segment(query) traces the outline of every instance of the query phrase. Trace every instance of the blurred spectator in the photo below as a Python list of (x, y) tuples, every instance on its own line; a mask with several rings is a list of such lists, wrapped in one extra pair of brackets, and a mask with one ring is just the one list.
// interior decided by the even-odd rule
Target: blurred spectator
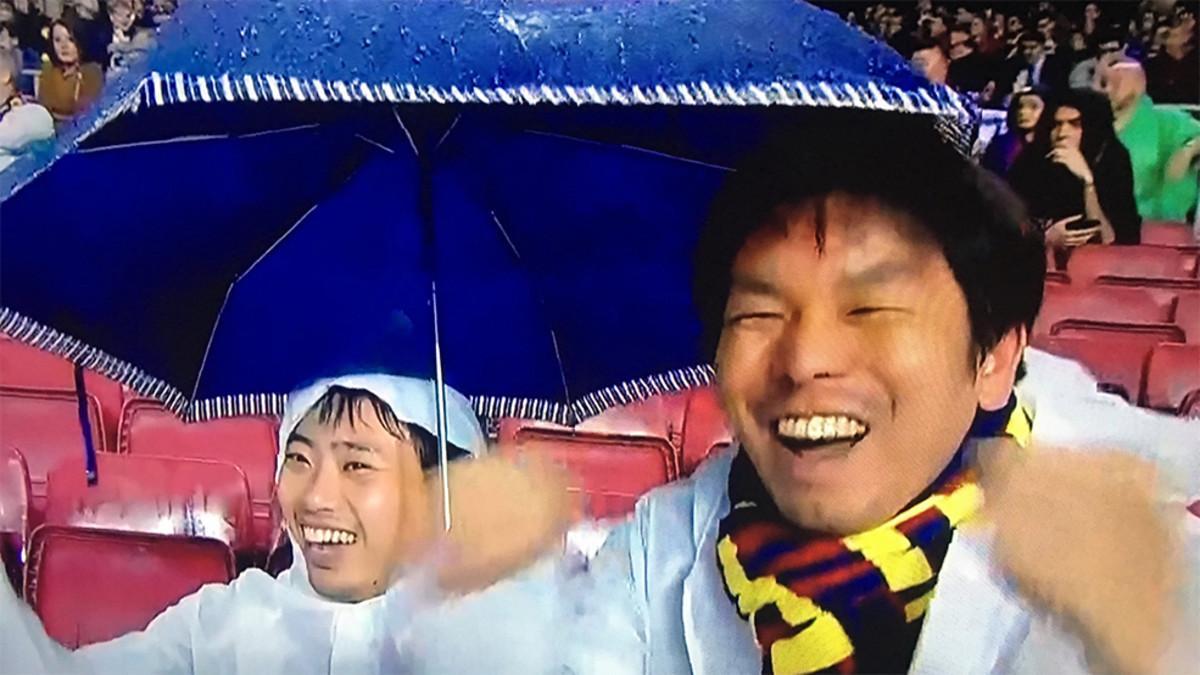
[(0, 53), (0, 172), (6, 168), (22, 154), (38, 143), (53, 138), (54, 132), (53, 120), (47, 110), (35, 102), (26, 100), (17, 89), (16, 83), (19, 72), (14, 63), (7, 54)]
[[(1025, 201), (1032, 216), (1050, 224), (1046, 231), (1047, 244), (1056, 248), (1067, 248), (1089, 243), (1138, 244), (1141, 222), (1134, 197), (1132, 169), (1129, 154), (1115, 135), (1111, 107), (1105, 97), (1093, 91), (1069, 90), (1054, 99), (1043, 113), (1033, 144), (1018, 156), (1008, 176), (1009, 183)], [(1071, 227), (1089, 221), (1095, 224), (1083, 230)]]
[(946, 49), (939, 40), (927, 40), (917, 43), (912, 54), (911, 61), (912, 65), (923, 74), (932, 82), (946, 85), (949, 71), (950, 59)]
[(1195, 21), (1191, 22), (1191, 30), (1184, 21), (1176, 19), (1173, 25), (1167, 28), (1161, 50), (1146, 63), (1146, 74), (1148, 81), (1148, 90), (1151, 97), (1156, 103), (1184, 103), (1200, 101), (1200, 56), (1197, 55), (1194, 35)]
[(1040, 32), (1025, 31), (1019, 38), (1019, 53), (1009, 61), (1008, 70), (1012, 78), (1006, 83), (1005, 92), (1011, 92), (1032, 87), (1042, 87), (1052, 91), (1059, 91), (1067, 88), (1071, 62), (1061, 55), (1047, 54), (1045, 40)]
[(112, 36), (112, 28), (107, 11), (101, 11), (100, 0), (66, 0), (63, 18), (73, 22), (77, 43), (82, 53), (82, 60), (86, 62), (96, 62), (103, 68), (107, 66), (107, 48)]
[(60, 19), (53, 22), (51, 28), (52, 49), (49, 62), (44, 65), (39, 76), (38, 99), (49, 111), (57, 122), (65, 122), (85, 109), (99, 96), (104, 80), (103, 71), (97, 63), (84, 61), (76, 31), (68, 19)]
[(969, 30), (970, 36), (974, 42), (976, 51), (988, 59), (995, 59), (1001, 52), (1003, 48), (1002, 38), (983, 16), (974, 13), (969, 22)]
[(112, 29), (111, 38), (107, 47), (110, 71), (114, 73), (124, 69), (130, 59), (142, 53), (153, 44), (153, 30), (136, 26), (137, 19), (134, 0), (108, 0), (108, 11)]
[(153, 26), (158, 26), (170, 19), (177, 7), (177, 0), (146, 0), (150, 2), (149, 6), (145, 8), (145, 13), (148, 19)]
[(1119, 32), (1111, 27), (1096, 31), (1093, 35), (1094, 52), (1088, 57), (1078, 62), (1072, 70), (1069, 77), (1069, 86), (1074, 89), (1099, 88), (1098, 75), (1097, 70), (1114, 62), (1125, 56), (1125, 44)]
[(1102, 15), (1098, 2), (1089, 2), (1084, 6), (1083, 20), (1081, 30), (1085, 37), (1090, 38), (1100, 31)]
[(1197, 161), (1200, 156), (1200, 122), (1184, 112), (1157, 107), (1146, 93), (1146, 76), (1141, 66), (1135, 60), (1123, 60), (1104, 70), (1103, 80), (1106, 92), (1115, 113), (1115, 126), (1119, 138), (1130, 154), (1138, 210), (1145, 219), (1186, 221), (1198, 198)]
[(17, 30), (19, 42), (26, 53), (25, 63), (33, 67), (37, 67), (43, 54), (47, 54), (49, 47), (49, 29), (51, 21), (61, 17), (63, 7), (62, 0), (12, 0), (12, 5), (15, 11), (14, 20)]
[(0, 16), (0, 56), (6, 56), (14, 66), (14, 72), (19, 74), (23, 68), (23, 57), (16, 25), (11, 19), (5, 20)]
[(949, 32), (949, 63), (947, 83), (959, 91), (977, 93), (980, 104), (985, 104), (991, 101), (996, 89), (994, 64), (989, 58), (978, 52), (968, 24), (959, 24)]
[(1001, 176), (1006, 176), (1023, 150), (1033, 143), (1041, 116), (1045, 108), (1045, 96), (1043, 90), (1027, 89), (1014, 94), (1010, 103), (1007, 118), (1007, 131), (994, 139), (989, 145), (981, 161), (982, 166)]

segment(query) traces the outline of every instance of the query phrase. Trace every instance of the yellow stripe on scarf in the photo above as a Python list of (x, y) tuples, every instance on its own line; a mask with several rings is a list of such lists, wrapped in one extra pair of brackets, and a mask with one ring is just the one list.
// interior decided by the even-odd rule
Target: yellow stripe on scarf
[(849, 637), (837, 619), (810, 599), (797, 595), (778, 583), (774, 577), (763, 577), (752, 581), (748, 579), (737, 557), (737, 547), (729, 537), (725, 537), (716, 545), (727, 588), (736, 596), (739, 612), (748, 617), (753, 627), (755, 613), (770, 604), (776, 605), (785, 621), (792, 626), (801, 626), (811, 621), (810, 625), (793, 637), (776, 641), (771, 648), (771, 659), (774, 671), (779, 675), (798, 673), (809, 673), (834, 666), (852, 655), (853, 647)]

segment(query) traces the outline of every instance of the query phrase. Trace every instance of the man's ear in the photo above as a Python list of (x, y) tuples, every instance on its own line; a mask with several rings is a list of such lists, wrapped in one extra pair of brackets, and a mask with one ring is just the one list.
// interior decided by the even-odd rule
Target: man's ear
[(1012, 392), (1016, 377), (1017, 370), (1022, 360), (1027, 341), (1027, 332), (1024, 326), (1010, 329), (984, 357), (976, 375), (976, 388), (979, 407), (987, 411), (999, 410), (1006, 405)]

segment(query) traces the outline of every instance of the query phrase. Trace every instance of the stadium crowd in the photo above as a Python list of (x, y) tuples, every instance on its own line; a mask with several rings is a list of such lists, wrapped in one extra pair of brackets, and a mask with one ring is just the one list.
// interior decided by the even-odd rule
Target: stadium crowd
[(169, 19), (176, 7), (176, 0), (0, 0), (0, 171), (32, 145), (53, 138), (55, 130), (86, 110), (99, 96), (106, 80), (125, 70), (130, 62), (154, 45), (156, 28)]

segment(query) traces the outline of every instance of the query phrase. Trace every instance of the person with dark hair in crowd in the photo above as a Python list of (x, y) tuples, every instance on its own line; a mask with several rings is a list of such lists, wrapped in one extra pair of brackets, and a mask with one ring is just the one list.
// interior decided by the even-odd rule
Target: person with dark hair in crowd
[(1096, 30), (1089, 39), (1088, 56), (1077, 63), (1070, 72), (1069, 79), (1069, 87), (1078, 89), (1098, 88), (1099, 79), (1099, 72), (1105, 67), (1124, 57), (1126, 47), (1124, 37), (1117, 29), (1110, 27)]
[(1009, 105), (1006, 123), (1007, 130), (990, 142), (981, 160), (981, 166), (1001, 176), (1006, 176), (1021, 153), (1034, 142), (1038, 124), (1045, 108), (1046, 92), (1040, 89), (1026, 89), (1013, 94)]
[(1005, 84), (1005, 93), (1032, 87), (1041, 87), (1051, 91), (1059, 91), (1066, 88), (1071, 66), (1070, 60), (1060, 55), (1047, 53), (1046, 42), (1041, 33), (1034, 31), (1026, 31), (1020, 35), (1018, 42), (1020, 52), (1008, 62), (1007, 67), (1010, 79)]
[[(1139, 244), (1141, 221), (1134, 195), (1133, 174), (1129, 153), (1116, 136), (1111, 108), (1104, 95), (1088, 90), (1070, 90), (1054, 97), (1042, 115), (1034, 142), (1020, 154), (1008, 175), (1008, 182), (1025, 201), (1032, 216), (1050, 224), (1045, 233), (1047, 243), (1056, 248), (1067, 248), (1094, 242), (1124, 244)], [(1077, 227), (1085, 222), (1091, 223), (1088, 227)]]
[(109, 14), (101, 4), (101, 0), (65, 0), (66, 6), (63, 12), (63, 18), (72, 22), (85, 61), (97, 62), (103, 70), (108, 66), (107, 48), (112, 37), (113, 29), (109, 19)]
[(66, 19), (58, 19), (51, 24), (52, 48), (49, 61), (45, 63), (39, 76), (38, 99), (51, 113), (59, 123), (68, 121), (91, 105), (100, 95), (104, 80), (103, 71), (98, 64), (85, 60), (74, 23)]
[(949, 63), (947, 83), (959, 91), (977, 94), (979, 105), (986, 105), (990, 103), (996, 88), (994, 63), (977, 50), (969, 23), (955, 26), (949, 33)]
[(1161, 50), (1145, 64), (1149, 95), (1157, 103), (1200, 103), (1200, 57), (1197, 53), (1196, 46), (1195, 23), (1191, 28), (1184, 22), (1177, 19), (1166, 31)]
[(1119, 138), (1130, 154), (1133, 169), (1134, 187), (1139, 212), (1145, 219), (1184, 221), (1196, 206), (1200, 189), (1197, 183), (1197, 165), (1200, 158), (1200, 122), (1184, 111), (1159, 107), (1146, 93), (1146, 75), (1137, 60), (1125, 59), (1110, 66), (1104, 70), (1103, 85), (1115, 113), (1115, 126)]
[(915, 44), (911, 59), (912, 65), (928, 79), (933, 83), (942, 84), (947, 84), (950, 65), (950, 59), (946, 49), (941, 41), (935, 40), (920, 40)]
[[(453, 606), (441, 611), (442, 592), (457, 596), (486, 587), (509, 571), (506, 561), (547, 553), (561, 541), (570, 501), (556, 471), (521, 467), (499, 457), (484, 457), (486, 442), (468, 399), (447, 387), (442, 427), (451, 461), (445, 472), (453, 491), (452, 532), (444, 533), (438, 459), (436, 388), (432, 381), (378, 374), (356, 374), (319, 381), (290, 393), (279, 430), (275, 498), (291, 565), (275, 578), (254, 567), (227, 583), (206, 585), (161, 612), (145, 629), (71, 651), (49, 638), (37, 616), (15, 596), (7, 583), (0, 583), (0, 647), (6, 672), (111, 675), (146, 672), (180, 674), (529, 672), (511, 664), (526, 657), (517, 646), (542, 637), (519, 634), (525, 622), (517, 606), (484, 592), (454, 599)], [(469, 648), (445, 637), (458, 628), (469, 636)], [(485, 613), (470, 626), (462, 625), (475, 612)], [(437, 553), (438, 539), (448, 546), (446, 556)], [(531, 613), (544, 607), (524, 603)]]

